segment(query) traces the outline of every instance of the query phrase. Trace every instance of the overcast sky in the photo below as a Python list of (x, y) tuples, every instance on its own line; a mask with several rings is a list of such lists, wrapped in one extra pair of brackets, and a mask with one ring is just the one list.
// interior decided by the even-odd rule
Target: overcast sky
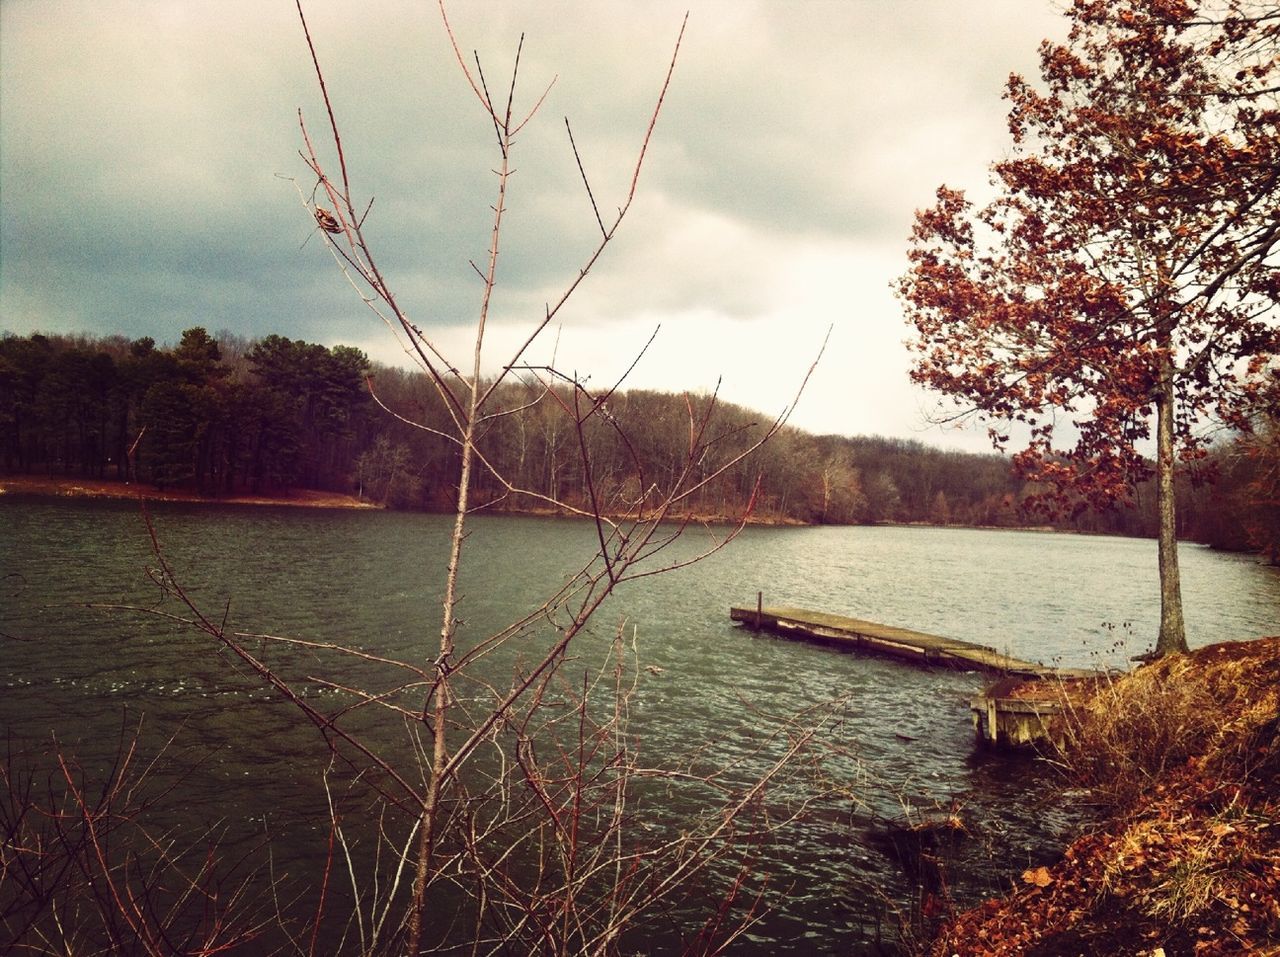
[[(984, 436), (925, 428), (930, 397), (907, 382), (906, 327), (889, 285), (903, 271), (912, 215), (942, 183), (980, 192), (1008, 144), (1002, 88), (1011, 71), (1035, 75), (1039, 40), (1065, 33), (1053, 0), (689, 0), (688, 4), (469, 0), (449, 9), (461, 47), (477, 52), (494, 86), (505, 84), (520, 33), (526, 34), (517, 103), (527, 106), (556, 78), (542, 112), (519, 141), (488, 356), (491, 368), (575, 273), (597, 231), (563, 127), (567, 115), (602, 208), (619, 205), (686, 7), (690, 24), (628, 221), (539, 354), (604, 384), (626, 367), (658, 325), (662, 332), (629, 381), (635, 387), (721, 391), (727, 399), (772, 413), (785, 405), (831, 327), (831, 341), (792, 422), (815, 432), (895, 435), (953, 447), (985, 449)], [(322, 134), (324, 114), (296, 11), (289, 0), (3, 0), (0, 17), (0, 330), (115, 333), (173, 343), (187, 326), (355, 345), (382, 362), (403, 361), (395, 341), (341, 278), (298, 197), (313, 185), (300, 159), (297, 110)], [(493, 197), (494, 135), (457, 68), (434, 2), (310, 2), (305, 5), (339, 118), (357, 194), (376, 199), (366, 230), (404, 307), (441, 347), (463, 364), (480, 290), (467, 261), (485, 255)]]

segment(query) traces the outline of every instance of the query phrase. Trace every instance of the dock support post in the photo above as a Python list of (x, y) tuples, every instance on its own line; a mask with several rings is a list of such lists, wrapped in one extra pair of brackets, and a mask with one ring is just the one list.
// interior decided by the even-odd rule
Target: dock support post
[(757, 631), (761, 630), (762, 624), (762, 591), (757, 591), (757, 605), (755, 623), (755, 630)]

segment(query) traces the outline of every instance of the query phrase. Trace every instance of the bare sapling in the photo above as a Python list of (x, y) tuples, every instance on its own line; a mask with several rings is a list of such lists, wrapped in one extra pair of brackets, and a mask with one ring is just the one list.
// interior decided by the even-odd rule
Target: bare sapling
[[(687, 567), (726, 547), (749, 520), (755, 494), (735, 522), (716, 530), (694, 518), (694, 504), (782, 429), (794, 404), (749, 431), (719, 425), (717, 394), (687, 404), (687, 445), (678, 464), (660, 477), (647, 475), (626, 426), (608, 407), (627, 375), (603, 390), (530, 356), (611, 244), (633, 205), (645, 160), (674, 72), (684, 31), (682, 24), (617, 212), (606, 219), (567, 119), (567, 148), (591, 207), (599, 237), (561, 292), (531, 323), (516, 350), (494, 365), (484, 350), (497, 282), (516, 137), (539, 113), (550, 88), (520, 110), (521, 38), (507, 87), (496, 97), (480, 62), (464, 58), (442, 3), (441, 20), (461, 73), (496, 141), (495, 188), (488, 250), (474, 270), (481, 285), (470, 362), (455, 364), (407, 312), (378, 263), (367, 233), (372, 202), (357, 197), (319, 54), (300, 3), (298, 9), (326, 112), (324, 151), (299, 112), (304, 160), (315, 180), (298, 193), (345, 277), (420, 368), (448, 414), (445, 428), (395, 415), (450, 442), (455, 451), (457, 487), (438, 612), (412, 658), (401, 658), (343, 644), (232, 628), (228, 608), (210, 615), (180, 582), (151, 523), (157, 582), (176, 606), (145, 610), (202, 633), (310, 722), (325, 741), (330, 763), (324, 782), (331, 822), (308, 933), (289, 932), (298, 952), (614, 953), (625, 932), (660, 906), (669, 909), (712, 869), (723, 886), (710, 911), (680, 934), (688, 952), (717, 953), (757, 919), (763, 902), (749, 865), (765, 840), (801, 812), (814, 791), (780, 787), (785, 778), (813, 770), (812, 746), (836, 705), (780, 720), (727, 766), (667, 756), (659, 766), (645, 765), (627, 723), (636, 680), (636, 655), (619, 623), (604, 646), (588, 624), (619, 585)], [(552, 593), (499, 628), (475, 633), (460, 616), (472, 515), (503, 501), (540, 504), (592, 523), (594, 544)], [(487, 442), (497, 424), (536, 413), (554, 415), (567, 434), (581, 497), (570, 501), (551, 488), (525, 488), (503, 474)], [(635, 795), (648, 786), (694, 786), (714, 799), (692, 825), (670, 826), (644, 819)], [(600, 463), (595, 452), (602, 435), (623, 452), (628, 467)], [(478, 475), (500, 494), (476, 501)], [(363, 803), (358, 821), (352, 806), (372, 791), (378, 808)], [(513, 667), (495, 672), (490, 662), (513, 657)]]
[[(406, 928), (407, 950), (415, 953), (421, 945), (430, 887), (443, 870), (439, 854), (452, 790), (460, 790), (460, 771), (482, 745), (517, 721), (516, 758), (523, 777), (553, 821), (560, 821), (533, 758), (528, 730), (569, 647), (611, 591), (623, 581), (692, 562), (723, 546), (732, 533), (693, 557), (664, 562), (661, 556), (688, 527), (687, 519), (670, 527), (663, 524), (696, 492), (740, 460), (782, 426), (784, 414), (747, 447), (708, 472), (704, 460), (725, 437), (711, 434), (714, 401), (701, 416), (690, 415), (688, 460), (677, 480), (664, 490), (647, 484), (635, 455), (638, 494), (632, 502), (602, 501), (586, 437), (594, 418), (621, 432), (606, 410), (613, 388), (594, 395), (579, 381), (548, 366), (530, 366), (525, 357), (604, 253), (633, 204), (644, 159), (674, 71), (680, 42), (676, 46), (636, 158), (628, 192), (610, 224), (604, 220), (567, 120), (569, 143), (600, 232), (599, 241), (558, 298), (533, 325), (523, 343), (490, 380), (483, 379), (484, 343), (497, 276), (514, 140), (543, 104), (546, 91), (523, 116), (515, 112), (521, 43), (504, 100), (493, 97), (477, 56), (474, 70), (463, 55), (441, 5), (442, 19), (460, 68), (496, 136), (498, 155), (490, 244), (483, 267), (475, 267), (482, 285), (469, 376), (463, 376), (405, 313), (378, 266), (364, 232), (364, 214), (354, 198), (340, 134), (314, 45), (307, 35), (327, 111), (339, 176), (329, 177), (303, 124), (306, 157), (327, 207), (312, 201), (312, 210), (338, 260), (372, 309), (407, 343), (449, 412), (459, 456), (458, 486), (432, 686), (422, 713), (430, 744), (429, 767), (418, 826), (414, 881)], [(599, 548), (589, 563), (540, 609), (457, 654), (459, 579), (475, 468), (485, 469), (508, 494), (534, 497), (575, 513), (583, 510), (535, 490), (518, 488), (496, 471), (477, 439), (487, 425), (500, 416), (519, 414), (547, 400), (558, 403), (571, 422)], [(464, 722), (452, 747), (449, 742), (454, 688), (470, 663), (535, 625), (551, 624), (558, 638), (537, 662), (507, 688), (493, 688), (491, 707), (478, 723)], [(562, 894), (565, 924), (557, 931), (544, 927), (538, 935), (565, 944), (571, 939), (572, 886), (577, 868), (576, 818), (569, 848), (560, 848), (569, 885)], [(519, 370), (539, 390), (525, 407), (512, 411), (490, 408), (499, 387)], [(589, 761), (582, 738), (568, 780), (577, 782)], [(586, 721), (587, 689), (579, 697), (580, 736)], [(564, 840), (563, 826), (553, 831)], [(581, 807), (575, 790), (574, 811)]]

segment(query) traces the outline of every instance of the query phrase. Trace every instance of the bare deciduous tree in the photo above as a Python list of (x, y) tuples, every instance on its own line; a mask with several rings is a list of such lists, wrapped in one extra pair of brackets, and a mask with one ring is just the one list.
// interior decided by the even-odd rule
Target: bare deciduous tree
[[(682, 863), (638, 897), (629, 891), (637, 862), (613, 844), (624, 822), (629, 751), (620, 743), (623, 688), (615, 682), (613, 719), (597, 725), (587, 717), (591, 686), (584, 684), (573, 708), (548, 717), (544, 699), (574, 641), (607, 596), (624, 581), (675, 569), (720, 548), (733, 534), (713, 541), (696, 556), (665, 560), (673, 542), (688, 530), (687, 505), (695, 494), (773, 434), (786, 416), (765, 427), (749, 446), (709, 466), (729, 436), (714, 433), (714, 399), (696, 416), (690, 408), (688, 452), (679, 474), (663, 488), (646, 480), (636, 455), (632, 498), (604, 495), (605, 483), (595, 470), (586, 430), (592, 419), (603, 419), (630, 445), (606, 406), (615, 388), (593, 393), (582, 382), (551, 367), (530, 365), (525, 357), (593, 268), (618, 231), (636, 196), (641, 169), (677, 61), (679, 38), (635, 161), (629, 189), (611, 222), (605, 222), (567, 119), (568, 140), (600, 232), (598, 244), (495, 377), (483, 378), (485, 334), (495, 288), (515, 138), (540, 109), (545, 92), (523, 116), (515, 111), (522, 40), (504, 99), (494, 98), (478, 58), (469, 67), (441, 5), (442, 20), (462, 71), (496, 136), (498, 157), (489, 250), (483, 265), (474, 267), (483, 281), (469, 376), (460, 372), (405, 313), (378, 265), (364, 232), (364, 209), (353, 195), (341, 138), (311, 35), (307, 35), (327, 113), (339, 175), (330, 177), (303, 123), (307, 162), (318, 182), (310, 207), (340, 264), (367, 303), (405, 342), (440, 394), (452, 420), (449, 438), (459, 449), (458, 489), (435, 656), (411, 677), (416, 688), (427, 687), (424, 705), (412, 718), (424, 737), (424, 784), (411, 795), (418, 814), (412, 893), (404, 930), (407, 951), (421, 949), (431, 888), (466, 860), (476, 886), (481, 926), (494, 913), (510, 914), (501, 941), (533, 934), (547, 950), (596, 950), (609, 944), (642, 904), (663, 896), (694, 864), (689, 852), (707, 847), (753, 799), (751, 790), (728, 809), (722, 824), (700, 839), (672, 849)], [(485, 427), (502, 416), (525, 415), (547, 402), (558, 406), (574, 444), (598, 544), (596, 554), (545, 604), (496, 633), (460, 648), (458, 618), (459, 582), (475, 469), (484, 469), (508, 495), (529, 498), (581, 515), (584, 510), (555, 499), (555, 482), (540, 490), (517, 487), (498, 472), (482, 448)], [(549, 627), (556, 636), (540, 658), (503, 688), (481, 684), (487, 704), (476, 712), (458, 707), (458, 685), (475, 680), (470, 665), (533, 627)], [(503, 876), (504, 867), (525, 840), (510, 830), (527, 828), (524, 812), (512, 814), (517, 780), (534, 796), (538, 856), (536, 893)], [(515, 748), (501, 752), (481, 805), (502, 810), (482, 823), (475, 813), (475, 786), (463, 774), (482, 747), (493, 745), (506, 736)], [(520, 373), (535, 390), (522, 409), (492, 409), (489, 402), (505, 379)], [(576, 749), (561, 753), (558, 773), (537, 759), (535, 740), (561, 741), (556, 729), (567, 722), (576, 726)], [(589, 851), (582, 846), (584, 806), (604, 814)], [(599, 883), (601, 870), (613, 871), (612, 892), (601, 898), (582, 889)], [(559, 880), (544, 890), (548, 842), (555, 850)], [(408, 689), (404, 686), (377, 695), (384, 706)], [(587, 775), (597, 760), (612, 772), (601, 779)]]
[[(718, 953), (756, 920), (762, 903), (751, 873), (752, 849), (801, 810), (816, 791), (778, 788), (798, 768), (830, 713), (821, 708), (776, 723), (744, 754), (718, 765), (697, 752), (646, 766), (627, 725), (637, 672), (620, 623), (603, 650), (587, 624), (619, 585), (689, 566), (724, 548), (748, 520), (755, 494), (735, 525), (716, 531), (694, 518), (705, 492), (779, 432), (791, 409), (753, 428), (721, 425), (716, 393), (687, 403), (687, 444), (679, 461), (660, 475), (647, 475), (628, 431), (608, 407), (621, 382), (603, 390), (529, 356), (613, 240), (636, 196), (640, 174), (677, 60), (683, 25), (615, 216), (606, 220), (567, 120), (568, 147), (594, 214), (599, 239), (559, 295), (531, 324), (520, 346), (486, 376), (486, 334), (495, 292), (516, 137), (540, 110), (546, 91), (523, 113), (517, 111), (522, 38), (504, 95), (494, 96), (478, 58), (469, 66), (441, 4), (441, 19), (461, 71), (497, 141), (496, 190), (487, 256), (475, 269), (482, 284), (470, 363), (455, 364), (408, 315), (379, 264), (364, 229), (371, 203), (357, 197), (317, 49), (299, 2), (298, 10), (327, 112), (328, 166), (300, 112), (304, 156), (315, 182), (299, 194), (346, 278), (429, 378), (447, 412), (447, 423), (409, 422), (450, 442), (456, 452), (457, 490), (439, 613), (414, 658), (395, 658), (345, 643), (258, 633), (231, 628), (226, 610), (212, 615), (184, 588), (148, 519), (156, 564), (151, 574), (174, 605), (144, 610), (203, 633), (313, 725), (326, 742), (330, 765), (324, 781), (330, 809), (327, 851), (307, 929), (280, 922), (297, 952), (492, 952), (616, 953), (622, 933), (659, 905), (667, 908), (713, 867), (723, 887), (704, 923), (683, 935), (689, 952)], [(471, 515), (496, 503), (533, 503), (590, 521), (595, 545), (553, 593), (497, 630), (474, 635), (459, 616)], [(556, 482), (525, 488), (503, 474), (486, 444), (494, 425), (513, 417), (556, 422), (558, 470), (574, 469), (584, 495), (572, 502), (556, 498)], [(635, 794), (648, 783), (696, 788), (706, 811), (678, 827), (639, 817)], [(597, 464), (601, 432), (630, 464), (625, 470)], [(570, 667), (573, 648), (594, 641), (596, 664)], [(363, 805), (356, 820), (350, 802), (372, 792), (379, 810)], [(502, 654), (516, 661), (508, 672), (487, 667)], [(480, 476), (496, 496), (474, 496)], [(525, 395), (515, 406), (501, 397)]]

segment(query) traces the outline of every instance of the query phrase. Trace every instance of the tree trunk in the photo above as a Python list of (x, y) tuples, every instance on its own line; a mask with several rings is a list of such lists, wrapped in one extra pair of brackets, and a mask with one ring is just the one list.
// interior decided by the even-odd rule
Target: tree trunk
[(449, 783), (442, 778), (449, 759), (446, 743), (448, 710), (451, 698), (448, 676), (457, 625), (458, 577), (469, 509), (477, 423), (480, 419), (482, 353), (490, 301), (496, 282), (497, 261), (505, 203), (505, 191), (510, 173), (509, 160), (510, 133), (504, 130), (501, 136), (502, 162), (498, 172), (498, 183), (487, 269), (475, 336), (472, 376), (469, 383), (469, 403), (462, 427), (459, 481), (442, 610), (439, 650), (434, 666), (438, 676), (432, 701), (424, 703), (423, 722), (430, 720), (433, 748), (427, 794), (421, 811), (419, 840), (406, 937), (406, 955), (413, 957), (419, 953), (426, 920), (428, 886), (432, 877), (433, 858), (443, 803), (443, 790)]
[(1174, 445), (1173, 374), (1172, 361), (1167, 358), (1161, 363), (1160, 388), (1157, 400), (1157, 473), (1158, 555), (1161, 607), (1160, 627), (1155, 652), (1156, 657), (1188, 651), (1182, 607), (1177, 547), (1174, 470)]

